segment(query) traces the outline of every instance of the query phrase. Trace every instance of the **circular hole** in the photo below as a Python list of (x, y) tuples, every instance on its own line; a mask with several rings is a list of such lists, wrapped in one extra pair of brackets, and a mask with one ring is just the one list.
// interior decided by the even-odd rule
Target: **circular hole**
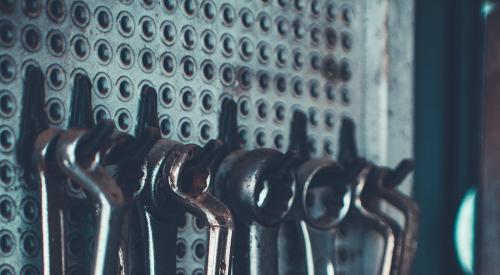
[(326, 155), (331, 156), (333, 155), (334, 151), (334, 147), (333, 143), (329, 140), (325, 140), (323, 145), (323, 149)]
[(275, 120), (279, 123), (283, 122), (285, 119), (285, 109), (284, 105), (280, 104), (279, 104), (275, 106)]
[(228, 86), (232, 84), (235, 78), (234, 71), (233, 67), (227, 64), (223, 64), (221, 70), (221, 78), (222, 84)]
[(342, 9), (342, 18), (345, 24), (345, 25), (349, 26), (352, 22), (354, 15), (352, 9), (347, 6), (344, 6)]
[(101, 40), (96, 43), (97, 55), (100, 62), (106, 64), (111, 60), (112, 56), (111, 46), (105, 41), (103, 40)]
[(203, 15), (206, 20), (210, 22), (210, 21), (214, 20), (216, 14), (216, 10), (215, 5), (213, 2), (209, 1), (205, 1), (202, 5)]
[(352, 49), (353, 43), (352, 35), (348, 32), (342, 32), (341, 36), (342, 46), (345, 51), (349, 51)]
[(258, 79), (259, 87), (264, 91), (268, 89), (269, 88), (270, 78), (268, 74), (263, 72), (258, 74)]
[(324, 87), (326, 98), (330, 101), (335, 101), (335, 92), (334, 85), (332, 83), (329, 83), (325, 84), (325, 89)]
[(73, 256), (79, 256), (83, 253), (84, 249), (84, 245), (85, 245), (82, 237), (78, 234), (75, 234), (70, 236), (68, 242), (69, 254)]
[(315, 80), (311, 80), (309, 83), (309, 93), (312, 98), (316, 99), (318, 98), (320, 93), (319, 88), (319, 82)]
[(284, 144), (284, 138), (282, 134), (277, 134), (274, 136), (273, 143), (275, 148), (279, 150), (283, 148)]
[(186, 254), (186, 246), (184, 241), (180, 240), (178, 240), (176, 246), (176, 256), (178, 260), (181, 260), (185, 258)]
[(66, 42), (63, 34), (59, 31), (50, 31), (47, 37), (49, 52), (54, 55), (57, 56), (61, 56), (64, 52), (66, 48)]
[(324, 58), (322, 66), (322, 72), (326, 79), (334, 80), (337, 76), (338, 74), (338, 70), (337, 63), (334, 58), (333, 56), (328, 56)]
[(281, 46), (278, 46), (276, 49), (276, 61), (277, 65), (281, 67), (286, 65), (288, 58), (288, 54), (285, 47)]
[(4, 91), (0, 93), (0, 109), (1, 115), (5, 117), (9, 117), (13, 115), (15, 113), (16, 107), (16, 103), (14, 98), (12, 94), (6, 91)]
[(162, 39), (164, 43), (168, 45), (172, 45), (175, 41), (177, 33), (177, 31), (173, 22), (169, 21), (166, 21), (162, 23), (161, 27)]
[(202, 65), (203, 78), (207, 81), (210, 82), (214, 79), (215, 75), (215, 65), (210, 61), (205, 61)]
[(221, 11), (223, 22), (223, 24), (230, 26), (231, 25), (234, 23), (236, 15), (234, 10), (231, 5), (227, 4), (225, 4), (221, 7)]
[(200, 260), (204, 259), (204, 258), (206, 254), (206, 247), (204, 242), (200, 240), (194, 244), (194, 254), (197, 259)]
[(120, 111), (117, 117), (117, 121), (118, 127), (121, 131), (128, 131), (131, 125), (130, 126), (131, 121), (130, 120), (130, 116), (126, 111), (122, 110), (123, 111)]
[(223, 55), (227, 56), (231, 56), (234, 52), (235, 46), (235, 42), (232, 36), (228, 34), (226, 34), (222, 36), (222, 50)]
[(79, 35), (78, 35), (74, 37), (73, 42), (73, 52), (76, 58), (82, 60), (86, 59), (89, 53), (89, 46), (88, 42), (83, 36)]
[(248, 89), (251, 87), (251, 83), (252, 77), (250, 69), (246, 68), (248, 67), (243, 67), (239, 72), (239, 82), (240, 86), (244, 89)]
[(257, 103), (257, 113), (259, 118), (262, 119), (266, 119), (268, 114), (268, 107), (266, 103), (263, 101), (261, 101)]
[(49, 0), (47, 6), (47, 13), (50, 19), (55, 22), (58, 23), (62, 22), (64, 20), (66, 7), (64, 3), (64, 1), (58, 0)]
[(252, 12), (247, 8), (243, 8), (240, 12), (240, 14), (241, 24), (246, 28), (251, 28), (254, 22), (254, 16)]
[(308, 145), (310, 153), (314, 155), (315, 154), (317, 153), (317, 143), (315, 139), (316, 138), (310, 138), (308, 141)]
[(163, 0), (163, 5), (167, 12), (171, 13), (176, 9), (177, 5), (177, 4), (176, 0)]
[(183, 46), (187, 49), (192, 49), (195, 47), (196, 39), (196, 35), (195, 31), (191, 26), (187, 26), (182, 29)]
[(310, 123), (313, 127), (317, 126), (319, 121), (318, 117), (318, 113), (316, 109), (312, 108), (311, 108), (308, 113), (309, 117), (309, 121)]
[(241, 98), (238, 105), (239, 112), (242, 117), (247, 117), (250, 113), (251, 112), (250, 108), (250, 103), (248, 98), (244, 97), (245, 98)]
[(333, 129), (334, 127), (335, 121), (335, 117), (332, 112), (327, 112), (325, 115), (325, 126), (329, 129)]
[(316, 53), (312, 53), (310, 57), (310, 65), (312, 70), (316, 71), (320, 70), (321, 66), (321, 60), (320, 56)]
[(7, 186), (13, 183), (14, 175), (14, 171), (13, 166), (8, 162), (4, 161), (0, 163), (0, 182), (5, 186)]
[(5, 127), (1, 127), (3, 128), (0, 128), (0, 146), (2, 151), (7, 152), (11, 150), (14, 147), (15, 139), (13, 131), (9, 128)]
[(267, 63), (270, 57), (271, 54), (270, 45), (264, 42), (260, 42), (257, 47), (258, 49), (258, 57), (259, 61), (263, 63)]
[(97, 122), (101, 121), (105, 119), (109, 119), (110, 117), (109, 111), (103, 106), (98, 106), (94, 111), (94, 115), (96, 123)]
[(160, 119), (160, 130), (163, 136), (164, 137), (168, 137), (172, 134), (172, 130), (173, 126), (171, 119), (167, 116), (164, 116), (164, 117)]
[(21, 275), (38, 275), (40, 274), (37, 268), (33, 265), (27, 265), (23, 267), (21, 271)]
[(299, 12), (303, 11), (306, 5), (305, 1), (303, 0), (295, 0), (294, 3), (294, 8)]
[(30, 25), (26, 27), (25, 28), (23, 32), (23, 44), (26, 49), (27, 50), (32, 52), (37, 51), (40, 47), (40, 39), (41, 41), (40, 35), (40, 31), (34, 26)]
[(183, 8), (183, 10), (186, 15), (186, 16), (190, 17), (194, 16), (196, 12), (197, 4), (195, 0), (184, 0), (184, 2), (182, 6)]
[(140, 24), (142, 32), (141, 34), (144, 40), (149, 41), (150, 41), (154, 39), (156, 26), (155, 25), (153, 19), (152, 19), (148, 17), (144, 17), (140, 19)]
[(300, 20), (297, 20), (293, 22), (292, 27), (294, 35), (297, 40), (300, 40), (304, 38), (305, 34), (306, 33), (305, 28), (303, 24)]
[(304, 58), (303, 54), (299, 50), (295, 50), (293, 53), (293, 59), (294, 67), (298, 69), (303, 67), (304, 62)]
[(310, 37), (312, 46), (313, 45), (318, 45), (320, 41), (321, 34), (319, 28), (317, 27), (313, 27), (310, 32)]
[(276, 88), (279, 93), (283, 93), (285, 92), (287, 87), (286, 83), (286, 79), (284, 75), (277, 75), (275, 80), (276, 86)]
[(88, 25), (90, 18), (90, 12), (87, 6), (82, 2), (75, 2), (72, 6), (71, 11), (72, 9), (72, 17), (74, 24), (78, 26), (79, 27), (84, 27)]
[(205, 112), (209, 112), (212, 110), (214, 102), (213, 95), (208, 91), (204, 91), (201, 96), (202, 110)]
[(0, 274), (3, 275), (15, 275), (15, 271), (14, 271), (13, 267), (12, 267), (9, 265), (5, 264), (1, 264), (0, 267)]
[(239, 139), (241, 146), (244, 146), (248, 144), (248, 130), (244, 128), (241, 128), (239, 131)]
[(155, 58), (153, 52), (149, 49), (143, 49), (140, 54), (141, 65), (141, 69), (146, 72), (150, 72), (154, 69), (155, 63)]
[(326, 40), (327, 44), (327, 47), (332, 48), (334, 48), (337, 42), (338, 38), (337, 32), (332, 28), (327, 28), (325, 31)]
[(194, 271), (193, 270), (193, 275), (203, 275), (204, 273), (203, 269), (199, 269), (201, 268), (197, 269)]
[(111, 23), (112, 19), (111, 13), (107, 8), (103, 7), (99, 7), (96, 12), (97, 16), (97, 27), (102, 31), (107, 31), (111, 28), (112, 22)]
[(40, 0), (23, 0), (22, 3), (22, 9), (25, 14), (30, 17), (35, 17), (39, 15), (42, 7), (41, 6)]
[(15, 201), (11, 198), (7, 196), (1, 196), (0, 199), (0, 220), (6, 222), (10, 221), (14, 218), (16, 211)]
[(122, 35), (126, 37), (130, 37), (133, 34), (134, 30), (134, 24), (135, 26), (132, 16), (127, 12), (121, 12), (118, 16), (118, 20), (119, 31)]
[(239, 46), (240, 51), (240, 55), (243, 60), (250, 60), (253, 55), (254, 49), (252, 42), (247, 38), (244, 38), (240, 40), (240, 48)]
[(336, 8), (334, 3), (331, 2), (326, 5), (326, 11), (327, 19), (331, 21), (333, 21), (336, 17)]
[(321, 12), (321, 8), (322, 8), (320, 3), (319, 0), (312, 0), (310, 5), (311, 13), (314, 17), (318, 17), (319, 16)]
[(259, 25), (260, 29), (264, 32), (268, 32), (270, 30), (271, 26), (271, 19), (269, 15), (265, 13), (261, 13), (258, 17)]
[(27, 223), (33, 223), (37, 221), (39, 216), (39, 211), (37, 202), (33, 199), (31, 198), (27, 198), (21, 203), (22, 217)]
[(4, 256), (6, 256), (10, 255), (14, 251), (16, 243), (15, 242), (14, 236), (9, 231), (3, 230), (1, 231), (0, 232), (0, 254)]
[(0, 22), (0, 45), (5, 46), (3, 47), (8, 47), (13, 45), (15, 41), (15, 28), (13, 24), (9, 21), (3, 20), (1, 21)]
[(208, 30), (207, 30), (202, 33), (203, 49), (206, 52), (211, 53), (215, 50), (216, 42), (215, 34), (212, 31)]
[(53, 124), (58, 124), (63, 121), (64, 115), (64, 110), (61, 102), (57, 100), (53, 100), (48, 103), (48, 115), (49, 121)]
[(177, 269), (176, 271), (176, 275), (187, 275), (186, 271), (185, 271), (182, 269)]
[(191, 57), (186, 57), (181, 61), (181, 65), (183, 70), (183, 74), (185, 78), (190, 79), (194, 77), (196, 70), (196, 65), (194, 61)]
[(22, 242), (21, 250), (25, 256), (29, 257), (33, 257), (38, 253), (39, 243), (37, 238), (33, 232), (25, 232), (21, 238), (21, 244)]
[(283, 17), (279, 17), (276, 22), (277, 31), (281, 36), (285, 36), (288, 32), (289, 28), (288, 21)]
[(260, 147), (265, 147), (265, 132), (262, 130), (258, 130), (255, 136), (255, 141), (257, 146)]
[(202, 142), (205, 142), (209, 140), (211, 136), (212, 128), (209, 123), (203, 123), (200, 128), (200, 138)]
[(342, 87), (340, 91), (342, 103), (344, 105), (349, 105), (351, 103), (351, 99), (349, 89), (345, 87)]
[(175, 90), (173, 86), (169, 84), (164, 84), (160, 89), (160, 94), (161, 104), (165, 106), (165, 107), (169, 107), (172, 106), (175, 100)]
[(108, 96), (111, 90), (111, 81), (109, 77), (104, 73), (99, 73), (95, 78), (94, 82), (94, 86), (97, 92), (97, 93), (100, 97), (104, 97)]
[(192, 124), (189, 120), (185, 120), (180, 122), (180, 127), (179, 131), (180, 137), (182, 140), (186, 140), (189, 139), (192, 135)]
[(1, 56), (0, 59), (0, 79), (4, 82), (11, 82), (15, 77), (16, 73), (16, 69), (14, 61), (11, 57), (5, 56)]
[(162, 68), (164, 73), (169, 76), (173, 74), (175, 71), (176, 63), (175, 59), (173, 55), (169, 53), (167, 53), (162, 56)]
[(134, 61), (134, 58), (132, 49), (128, 45), (124, 44), (121, 44), (118, 49), (120, 64), (121, 67), (126, 68), (126, 69), (131, 67)]
[(350, 64), (347, 60), (342, 60), (340, 66), (340, 76), (342, 80), (347, 82), (348, 81), (350, 80), (352, 76), (352, 72)]
[(190, 109), (192, 109), (195, 103), (195, 96), (193, 91), (189, 88), (186, 87), (182, 89), (180, 97), (181, 97), (181, 101), (182, 107), (189, 110)]
[(132, 83), (130, 79), (125, 77), (123, 77), (119, 79), (118, 84), (119, 94), (120, 98), (124, 100), (128, 100), (131, 98), (133, 91)]

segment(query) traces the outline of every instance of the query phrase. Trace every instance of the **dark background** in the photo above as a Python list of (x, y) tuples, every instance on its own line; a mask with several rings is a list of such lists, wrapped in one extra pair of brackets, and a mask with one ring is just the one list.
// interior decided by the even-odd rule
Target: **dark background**
[(421, 207), (421, 224), (418, 250), (412, 274), (440, 275), (445, 274), (462, 274), (456, 259), (453, 244), (453, 227), (458, 205), (465, 191), (479, 182), (479, 164), (481, 133), (481, 107), (483, 79), (482, 75), (483, 37), (483, 18), (481, 12), (482, 1), (474, 0), (415, 0), (416, 19), (415, 30), (415, 152), (417, 166), (415, 176), (415, 195)]

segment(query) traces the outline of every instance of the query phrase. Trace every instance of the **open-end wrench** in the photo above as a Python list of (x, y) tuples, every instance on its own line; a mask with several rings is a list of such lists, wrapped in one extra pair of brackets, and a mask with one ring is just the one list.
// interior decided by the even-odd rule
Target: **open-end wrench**
[(368, 192), (365, 192), (365, 201), (369, 203), (368, 207), (381, 215), (385, 215), (380, 209), (378, 201), (382, 200), (397, 208), (404, 215), (404, 229), (395, 221), (388, 217), (387, 220), (390, 221), (395, 235), (395, 242), (396, 242), (393, 260), (393, 272), (390, 274), (406, 275), (410, 274), (411, 265), (416, 252), (418, 229), (420, 211), (418, 205), (408, 196), (396, 190), (396, 186), (402, 183), (405, 177), (413, 170), (414, 164), (413, 160), (406, 159), (401, 161), (395, 169), (383, 167), (377, 167), (368, 181)]
[(143, 193), (146, 202), (147, 238), (147, 248), (150, 254), (150, 274), (175, 274), (176, 246), (178, 217), (186, 211), (204, 220), (208, 226), (208, 248), (205, 265), (205, 275), (221, 275), (229, 274), (231, 263), (230, 252), (233, 228), (233, 222), (231, 213), (228, 208), (212, 195), (209, 191), (209, 183), (212, 172), (210, 168), (211, 160), (221, 145), (215, 141), (211, 141), (202, 148), (193, 144), (180, 144), (176, 142), (167, 140), (159, 140), (148, 154), (148, 177), (145, 189)]
[(278, 237), (279, 227), (290, 209), (295, 195), (295, 182), (291, 168), (296, 162), (296, 156), (292, 153), (284, 154), (274, 149), (259, 149), (246, 151), (239, 148), (239, 142), (234, 140), (239, 136), (232, 132), (237, 129), (236, 112), (236, 103), (229, 99), (224, 102), (223, 111), (220, 122), (228, 123), (222, 127), (230, 130), (224, 135), (232, 139), (227, 141), (223, 138), (219, 138), (233, 145), (233, 150), (219, 163), (217, 175), (215, 181), (215, 191), (218, 197), (229, 206), (235, 218), (235, 236), (233, 241), (234, 255), (233, 274), (250, 275), (278, 274)]
[(359, 157), (357, 152), (357, 148), (355, 138), (355, 126), (353, 121), (349, 118), (343, 118), (341, 126), (339, 144), (339, 162), (347, 169), (351, 170), (354, 174), (358, 175), (356, 179), (352, 184), (352, 196), (350, 213), (360, 219), (370, 227), (381, 234), (384, 239), (384, 247), (382, 256), (382, 260), (378, 274), (383, 275), (391, 275), (392, 260), (395, 244), (395, 240), (394, 233), (389, 223), (382, 217), (364, 207), (363, 199), (363, 195), (367, 180), (370, 173), (373, 169), (374, 165)]
[[(339, 224), (347, 214), (351, 198), (351, 193), (348, 182), (345, 178), (344, 171), (338, 163), (330, 159), (311, 159), (308, 149), (307, 136), (307, 117), (302, 111), (295, 111), (293, 116), (290, 134), (290, 150), (297, 151), (301, 159), (301, 163), (296, 170), (297, 192), (291, 214), (282, 225), (281, 230), (282, 244), (280, 248), (280, 274), (321, 274), (325, 271), (319, 266), (315, 269), (315, 262), (329, 255), (321, 255), (321, 247), (331, 240), (332, 234), (331, 230)], [(318, 247), (315, 248), (309, 237), (312, 233)]]
[(66, 176), (79, 184), (90, 198), (97, 202), (98, 206), (98, 217), (96, 241), (94, 249), (91, 275), (116, 274), (118, 266), (118, 249), (121, 235), (119, 233), (121, 229), (126, 203), (122, 191), (111, 176), (107, 173), (101, 163), (101, 151), (109, 141), (114, 129), (114, 124), (110, 121), (102, 121), (92, 130), (71, 129), (61, 134), (57, 143), (56, 155), (59, 166)]

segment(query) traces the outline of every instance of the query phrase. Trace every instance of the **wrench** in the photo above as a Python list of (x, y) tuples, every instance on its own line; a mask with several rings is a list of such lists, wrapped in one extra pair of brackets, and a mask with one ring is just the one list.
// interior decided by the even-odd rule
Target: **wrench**
[(118, 266), (118, 250), (120, 239), (120, 232), (126, 207), (126, 201), (120, 188), (111, 176), (105, 171), (100, 159), (101, 158), (103, 145), (107, 143), (114, 130), (114, 124), (110, 121), (102, 121), (93, 129), (88, 131), (86, 130), (72, 129), (67, 131), (61, 135), (57, 143), (56, 155), (58, 164), (63, 172), (72, 180), (78, 183), (92, 199), (98, 203), (98, 208), (99, 216), (96, 239), (96, 243), (94, 249), (91, 275), (116, 274)]
[(236, 104), (233, 100), (229, 99), (224, 102), (219, 123), (219, 139), (224, 141), (226, 146), (223, 159), (217, 164), (217, 174), (214, 181), (216, 196), (229, 206), (235, 218), (235, 223), (234, 256), (233, 274), (251, 275), (264, 274), (278, 274), (278, 238), (279, 226), (291, 208), (295, 192), (295, 182), (290, 168), (294, 166), (297, 160), (295, 154), (291, 153), (284, 154), (272, 149), (259, 149), (248, 151), (242, 150), (238, 141)]
[(357, 175), (356, 180), (352, 182), (352, 187), (351, 212), (353, 216), (358, 217), (383, 236), (385, 245), (383, 250), (382, 261), (378, 274), (383, 275), (391, 275), (392, 259), (395, 247), (395, 235), (389, 223), (382, 217), (366, 208), (363, 203), (364, 201), (363, 196), (368, 178), (369, 174), (374, 168), (373, 164), (363, 159), (358, 157), (357, 148), (355, 138), (355, 126), (353, 121), (348, 118), (344, 118), (341, 125), (339, 145), (340, 146), (339, 155), (339, 161), (345, 168), (350, 170), (353, 175)]

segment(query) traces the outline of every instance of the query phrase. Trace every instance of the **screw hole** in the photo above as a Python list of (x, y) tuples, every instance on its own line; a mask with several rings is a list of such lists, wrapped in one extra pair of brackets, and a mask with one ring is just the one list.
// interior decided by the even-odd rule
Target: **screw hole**
[(203, 46), (203, 50), (208, 53), (212, 53), (214, 51), (216, 42), (215, 35), (212, 31), (208, 30), (207, 30), (202, 33)]
[(210, 22), (210, 21), (214, 20), (215, 16), (216, 10), (214, 3), (210, 1), (207, 1), (202, 4), (203, 14), (205, 19)]
[(169, 84), (164, 84), (160, 89), (161, 101), (162, 105), (163, 105), (166, 107), (171, 107), (173, 104), (175, 100), (175, 91), (173, 86)]
[(163, 136), (165, 137), (169, 137), (172, 133), (172, 129), (173, 127), (171, 119), (168, 117), (166, 116), (161, 119), (160, 120), (160, 130)]
[(3, 230), (4, 231), (0, 231), (0, 252), (3, 256), (7, 256), (11, 254), (14, 250), (16, 243), (15, 245), (15, 240), (13, 236), (9, 231)]
[(122, 131), (128, 131), (130, 127), (130, 116), (126, 111), (122, 110), (123, 111), (119, 111), (119, 113), (117, 117), (117, 121), (119, 129)]
[(102, 40), (101, 40), (96, 43), (97, 47), (97, 56), (101, 63), (106, 64), (111, 60), (112, 56), (111, 49), (111, 47), (106, 41)]
[(120, 45), (118, 49), (119, 55), (120, 65), (124, 68), (126, 69), (131, 67), (134, 61), (133, 52), (129, 45), (123, 44), (121, 45)]
[(27, 50), (32, 52), (37, 51), (40, 47), (40, 32), (35, 26), (29, 25), (24, 29), (23, 36), (23, 44)]
[(16, 209), (14, 200), (11, 198), (7, 196), (1, 196), (0, 199), (0, 220), (6, 222), (10, 221), (14, 218), (15, 214), (15, 209)]
[(15, 140), (14, 135), (14, 133), (9, 128), (5, 127), (2, 127), (0, 131), (0, 144), (1, 148), (0, 148), (2, 151), (7, 152), (13, 149)]
[(235, 13), (234, 9), (228, 4), (224, 4), (221, 9), (222, 10), (222, 14), (223, 22), (225, 25), (231, 26), (234, 22), (236, 16)]
[(15, 41), (15, 28), (13, 24), (9, 21), (3, 20), (4, 21), (0, 21), (0, 44), (3, 46), (8, 47), (13, 45)]
[(142, 32), (142, 36), (144, 40), (148, 41), (152, 41), (154, 38), (155, 34), (155, 30), (156, 28), (153, 19), (152, 19), (148, 17), (143, 17), (140, 21), (141, 28)]
[(64, 110), (61, 102), (57, 100), (53, 100), (48, 103), (48, 117), (51, 123), (56, 124), (57, 124), (61, 123), (64, 117)]
[(133, 34), (134, 30), (134, 22), (131, 15), (130, 14), (126, 12), (123, 12), (119, 14), (118, 19), (119, 26), (119, 30), (122, 35), (126, 37), (130, 37)]
[(161, 27), (162, 37), (163, 42), (168, 45), (172, 45), (175, 41), (177, 33), (177, 31), (174, 24), (170, 21), (165, 21), (162, 25)]
[(79, 27), (83, 27), (87, 26), (90, 20), (90, 12), (87, 6), (82, 2), (77, 2), (73, 4), (72, 9), (73, 20), (74, 24), (78, 26)]
[(5, 162), (0, 163), (0, 180), (3, 185), (6, 186), (11, 185), (9, 184), (13, 183), (14, 175), (14, 170), (12, 165), (8, 162), (4, 161)]
[(206, 91), (202, 93), (202, 99), (201, 99), (203, 111), (205, 112), (209, 112), (212, 110), (213, 106), (213, 98), (212, 94), (208, 91)]
[(150, 72), (154, 70), (155, 62), (155, 58), (153, 52), (149, 49), (143, 49), (140, 54), (141, 65), (141, 69), (145, 72)]
[(107, 31), (111, 28), (111, 24), (112, 18), (110, 11), (106, 8), (104, 7), (99, 7), (97, 11), (97, 18), (98, 28), (103, 31)]
[(9, 117), (11, 116), (15, 113), (16, 105), (14, 97), (9, 92), (5, 91), (0, 94), (0, 111), (3, 117)]
[(87, 58), (89, 51), (89, 46), (88, 42), (83, 36), (79, 35), (77, 35), (73, 40), (73, 49), (77, 59), (83, 60)]
[(231, 35), (226, 34), (222, 36), (222, 44), (223, 54), (228, 57), (233, 55), (235, 47), (235, 42)]
[(51, 31), (48, 36), (49, 51), (54, 55), (57, 56), (61, 56), (65, 50), (66, 48), (66, 42), (64, 36), (61, 32), (57, 31)]

